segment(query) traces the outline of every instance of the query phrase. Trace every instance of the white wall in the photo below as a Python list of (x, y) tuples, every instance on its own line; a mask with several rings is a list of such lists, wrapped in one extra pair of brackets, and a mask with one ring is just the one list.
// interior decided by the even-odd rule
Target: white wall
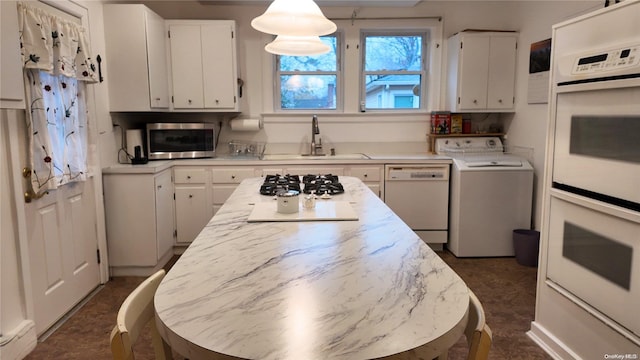
[[(323, 7), (324, 14), (330, 18), (349, 18), (355, 9), (359, 18), (376, 17), (400, 17), (443, 16), (443, 46), (449, 36), (464, 29), (514, 30), (520, 32), (516, 81), (516, 114), (500, 115), (507, 131), (510, 144), (534, 148), (534, 167), (536, 173), (533, 228), (540, 228), (541, 182), (544, 166), (544, 154), (547, 117), (547, 104), (527, 104), (529, 48), (530, 44), (550, 37), (553, 24), (602, 6), (602, 1), (426, 1), (414, 7), (404, 8), (380, 7), (375, 8), (333, 7)], [(268, 82), (270, 75), (263, 72), (264, 50), (264, 37), (250, 27), (250, 20), (263, 12), (267, 5), (235, 6), (222, 6), (204, 2), (188, 2), (153, 1), (145, 3), (164, 18), (233, 19), (237, 21), (238, 43), (239, 75), (245, 82), (244, 96), (240, 104), (244, 117), (258, 117), (269, 104), (265, 104), (264, 92), (270, 89)], [(325, 142), (344, 142), (425, 141), (428, 127), (427, 116), (390, 117), (355, 114), (346, 116), (321, 116), (321, 131)], [(263, 131), (254, 134), (233, 133), (225, 126), (222, 140), (232, 137), (237, 139), (273, 142), (306, 142), (309, 136), (309, 116), (289, 117), (268, 116)]]

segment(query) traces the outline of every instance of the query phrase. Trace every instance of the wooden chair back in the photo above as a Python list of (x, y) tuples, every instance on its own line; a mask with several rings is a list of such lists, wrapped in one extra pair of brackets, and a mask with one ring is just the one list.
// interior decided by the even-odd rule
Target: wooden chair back
[(488, 355), (492, 342), (492, 335), (491, 330), (486, 323), (485, 314), (482, 305), (479, 300), (473, 292), (469, 289), (469, 314), (467, 326), (465, 329), (465, 334), (469, 348), (468, 360), (484, 360), (488, 359)]
[(136, 342), (142, 331), (147, 324), (151, 323), (150, 329), (156, 360), (172, 359), (172, 355), (171, 350), (161, 337), (155, 324), (154, 295), (161, 281), (165, 275), (165, 270), (160, 270), (143, 281), (125, 300), (118, 311), (117, 318), (117, 323), (111, 334), (111, 349), (114, 360), (134, 360), (133, 346)]

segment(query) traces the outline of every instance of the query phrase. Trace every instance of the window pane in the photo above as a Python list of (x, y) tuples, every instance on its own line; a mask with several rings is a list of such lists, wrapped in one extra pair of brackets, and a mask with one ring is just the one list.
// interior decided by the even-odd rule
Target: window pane
[(322, 42), (330, 46), (331, 50), (325, 54), (314, 56), (279, 56), (280, 60), (280, 71), (308, 71), (312, 72), (321, 71), (337, 71), (337, 53), (336, 49), (337, 45), (337, 38), (334, 36), (321, 37)]
[(336, 75), (282, 75), (280, 78), (281, 92), (281, 109), (336, 109)]
[(422, 36), (367, 36), (365, 40), (365, 71), (397, 71), (401, 70), (412, 71), (421, 71)]
[(420, 91), (421, 75), (368, 75), (366, 78), (366, 108), (375, 109), (414, 108), (420, 108)]

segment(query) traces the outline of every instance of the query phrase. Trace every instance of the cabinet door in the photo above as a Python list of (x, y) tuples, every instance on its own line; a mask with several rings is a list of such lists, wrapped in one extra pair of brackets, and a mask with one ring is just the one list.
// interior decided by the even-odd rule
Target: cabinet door
[(145, 11), (146, 30), (147, 42), (147, 55), (149, 83), (149, 99), (151, 108), (169, 108), (169, 103), (168, 68), (166, 63), (165, 26), (164, 20), (158, 15), (150, 11)]
[(487, 104), (487, 109), (510, 109), (514, 107), (515, 65), (516, 67), (516, 45), (517, 41), (515, 37), (499, 36), (493, 36), (490, 40), (490, 49), (488, 79)]
[(486, 108), (487, 100), (487, 85), (489, 69), (489, 62), (490, 40), (489, 36), (462, 36), (462, 47), (460, 50), (460, 70), (458, 87), (459, 97), (459, 108), (462, 110), (469, 110), (482, 109)]
[(207, 196), (205, 185), (176, 185), (175, 190), (176, 219), (177, 243), (189, 243), (194, 240), (211, 218), (212, 214), (211, 206), (208, 205)]
[[(156, 223), (157, 219), (155, 202), (156, 194), (156, 184), (153, 176), (148, 174), (107, 174), (103, 178), (105, 210), (109, 263), (111, 267), (145, 266), (150, 267), (157, 265), (157, 248), (156, 235), (158, 230)], [(164, 221), (169, 224), (173, 221)]]
[(173, 98), (174, 109), (200, 109), (204, 107), (203, 90), (203, 72), (201, 38), (201, 25), (170, 25), (170, 39)]
[(22, 68), (20, 52), (18, 25), (17, 6), (16, 1), (0, 1), (0, 5), (1, 9), (0, 13), (2, 21), (1, 24), (0, 42), (2, 50), (0, 54), (1, 57), (0, 62), (2, 65), (0, 69), (1, 74), (0, 91), (1, 108), (24, 108), (24, 90), (22, 74)]
[(173, 195), (171, 177), (171, 171), (166, 171), (155, 178), (155, 199), (156, 221), (157, 260), (161, 259), (165, 254), (173, 248), (174, 242), (174, 226)]
[[(238, 185), (232, 184), (215, 184), (213, 190), (213, 209), (214, 215), (218, 211), (235, 190)], [(258, 188), (256, 191), (260, 190)]]
[(235, 66), (235, 51), (234, 30), (231, 22), (225, 21), (202, 25), (201, 29), (203, 68), (204, 108), (229, 109), (234, 109), (236, 105), (235, 89), (237, 85)]
[(148, 111), (152, 109), (169, 107), (168, 75), (166, 61), (166, 48), (164, 20), (143, 5), (137, 4), (106, 4), (103, 9), (104, 17), (105, 41), (106, 50), (105, 55), (105, 75), (108, 80), (110, 111)]

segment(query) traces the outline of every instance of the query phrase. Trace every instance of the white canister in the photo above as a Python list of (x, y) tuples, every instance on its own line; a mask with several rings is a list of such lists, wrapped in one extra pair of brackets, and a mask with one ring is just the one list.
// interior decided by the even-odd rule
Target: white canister
[(287, 191), (281, 191), (277, 193), (277, 212), (279, 213), (288, 214), (295, 213), (299, 212), (299, 192), (294, 190)]

